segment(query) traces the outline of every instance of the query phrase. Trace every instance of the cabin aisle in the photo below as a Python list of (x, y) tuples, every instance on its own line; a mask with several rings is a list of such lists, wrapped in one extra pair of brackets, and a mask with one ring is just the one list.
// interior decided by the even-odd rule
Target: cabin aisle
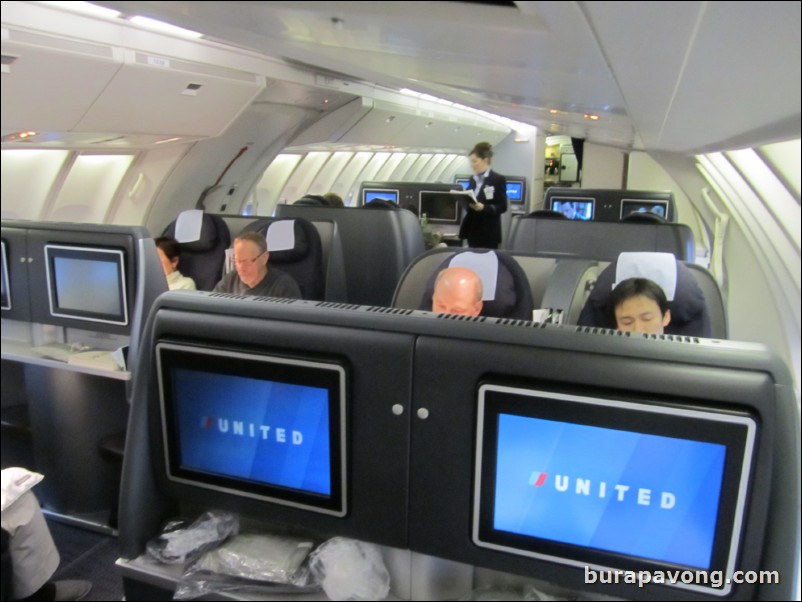
[(123, 600), (122, 580), (115, 568), (115, 562), (119, 556), (119, 547), (117, 539), (112, 536), (93, 532), (61, 523), (51, 519), (46, 519), (61, 557), (61, 563), (53, 578), (54, 580), (65, 579), (84, 579), (92, 581), (93, 588), (84, 600)]

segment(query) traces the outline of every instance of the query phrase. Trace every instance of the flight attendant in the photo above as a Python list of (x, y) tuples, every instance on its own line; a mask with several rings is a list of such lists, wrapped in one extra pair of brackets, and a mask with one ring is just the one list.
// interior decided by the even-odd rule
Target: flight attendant
[(487, 142), (481, 142), (476, 144), (469, 154), (470, 163), (474, 173), (468, 189), (474, 190), (477, 202), (470, 205), (466, 215), (461, 225), (459, 235), (460, 239), (467, 239), (469, 247), (497, 249), (501, 241), (501, 214), (507, 210), (506, 179), (503, 175), (491, 170), (492, 146)]

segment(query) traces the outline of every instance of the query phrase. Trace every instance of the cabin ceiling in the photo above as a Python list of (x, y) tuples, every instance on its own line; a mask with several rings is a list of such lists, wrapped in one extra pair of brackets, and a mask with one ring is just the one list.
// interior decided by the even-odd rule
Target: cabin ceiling
[[(689, 153), (752, 145), (800, 134), (800, 2), (520, 2), (493, 4), (452, 2), (297, 2), (231, 1), (223, 2), (108, 1), (96, 2), (123, 12), (154, 17), (204, 34), (208, 38), (358, 81), (396, 89), (409, 88), (538, 126), (548, 134), (563, 134), (617, 147)], [(794, 78), (793, 94), (770, 94), (775, 82)]]

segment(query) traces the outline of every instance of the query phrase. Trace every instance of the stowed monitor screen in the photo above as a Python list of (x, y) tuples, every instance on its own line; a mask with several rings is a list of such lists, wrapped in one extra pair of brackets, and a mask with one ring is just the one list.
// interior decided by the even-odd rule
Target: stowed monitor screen
[(453, 194), (448, 192), (432, 191), (421, 191), (419, 199), (419, 216), (426, 214), (430, 222), (435, 223), (459, 223), (459, 208), (458, 201)]
[(364, 189), (363, 194), (363, 203), (366, 204), (374, 200), (379, 199), (390, 201), (397, 204), (399, 199), (399, 194), (398, 190), (382, 189)]
[(173, 481), (343, 517), (347, 512), (346, 496), (345, 371), (340, 364), (159, 342), (156, 346), (167, 478)]
[[(626, 570), (691, 569), (733, 571), (739, 543), (757, 423), (748, 416), (571, 395), (485, 384), (479, 390), (477, 435), (476, 484), (474, 503), (474, 542), (480, 546), (579, 567), (590, 565)], [(676, 586), (723, 596), (728, 591), (677, 582)]]
[(51, 316), (62, 317), (119, 325), (128, 325), (128, 308), (126, 287), (124, 253), (122, 250), (91, 247), (76, 247), (47, 244), (45, 250), (50, 309)]
[(2, 286), (2, 293), (0, 299), (0, 308), (3, 310), (11, 310), (11, 300), (9, 278), (9, 268), (7, 258), (6, 240), (2, 240), (2, 244), (0, 246), (2, 250), (2, 276), (0, 282)]
[(621, 204), (621, 218), (634, 213), (652, 213), (666, 219), (668, 218), (668, 201), (637, 200), (631, 199), (622, 199)]
[(550, 210), (561, 213), (570, 219), (587, 221), (594, 219), (595, 199), (591, 198), (567, 197), (552, 197), (550, 201)]
[(506, 187), (506, 194), (509, 201), (515, 203), (519, 203), (523, 202), (523, 192), (524, 186), (523, 182), (511, 180), (507, 180)]

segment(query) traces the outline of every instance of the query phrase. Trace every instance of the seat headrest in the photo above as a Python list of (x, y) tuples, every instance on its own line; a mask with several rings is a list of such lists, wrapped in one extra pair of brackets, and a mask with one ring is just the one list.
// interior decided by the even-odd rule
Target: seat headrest
[(470, 269), (478, 275), (482, 282), (483, 290), (482, 301), (493, 301), (496, 297), (496, 293), (499, 271), (499, 263), (498, 256), (493, 251), (484, 253), (468, 252), (459, 253), (452, 257), (447, 267), (462, 267)]
[[(669, 300), (669, 308), (671, 312), (671, 321), (665, 330), (666, 334), (671, 334), (710, 337), (712, 333), (712, 328), (704, 294), (690, 269), (681, 262), (677, 262), (673, 255), (668, 254), (675, 264), (676, 276), (673, 300)], [(608, 306), (608, 300), (614, 287), (614, 283), (620, 281), (617, 275), (617, 262), (606, 267), (600, 274), (579, 318), (579, 325), (615, 329), (616, 325), (612, 311)], [(647, 272), (626, 277), (644, 277), (655, 281), (659, 276)]]
[(658, 284), (663, 290), (669, 302), (674, 300), (677, 284), (677, 261), (673, 254), (653, 252), (625, 252), (620, 254), (616, 264), (616, 274), (613, 288), (622, 281), (631, 278), (646, 278)]
[(630, 213), (621, 218), (620, 222), (639, 223), (649, 224), (660, 223), (668, 223), (666, 219), (660, 215), (650, 212), (639, 211)]
[(293, 205), (310, 206), (317, 206), (328, 207), (332, 206), (328, 199), (321, 195), (307, 194), (302, 197), (294, 202)]
[(299, 261), (308, 255), (310, 247), (308, 237), (299, 221), (292, 219), (274, 221), (267, 226), (265, 235), (271, 263), (290, 263)]
[(362, 206), (362, 208), (367, 209), (381, 209), (398, 210), (402, 208), (396, 203), (390, 200), (381, 198), (375, 198)]
[[(483, 283), (483, 307), (480, 315), (494, 317), (515, 317), (523, 319), (531, 319), (531, 306), (518, 312), (518, 294), (516, 293), (515, 278), (509, 266), (500, 260), (501, 256), (491, 250), (483, 253), (468, 251), (458, 253), (442, 262), (430, 277), (427, 283), (419, 308), (428, 311), (432, 311), (432, 297), (434, 290), (434, 284), (439, 273), (447, 267), (466, 267), (471, 269), (479, 275)], [(525, 293), (529, 290), (527, 285)]]
[[(219, 237), (218, 224), (212, 217), (201, 210), (194, 209), (185, 211), (179, 214), (174, 223), (174, 233), (169, 233), (182, 245), (182, 249), (192, 252), (202, 252), (210, 250), (215, 247)], [(168, 227), (167, 232), (172, 229)]]
[(567, 216), (561, 212), (556, 211), (552, 210), (546, 210), (542, 209), (540, 210), (536, 210), (531, 212), (524, 217), (528, 218), (547, 219), (551, 219), (568, 220)]

